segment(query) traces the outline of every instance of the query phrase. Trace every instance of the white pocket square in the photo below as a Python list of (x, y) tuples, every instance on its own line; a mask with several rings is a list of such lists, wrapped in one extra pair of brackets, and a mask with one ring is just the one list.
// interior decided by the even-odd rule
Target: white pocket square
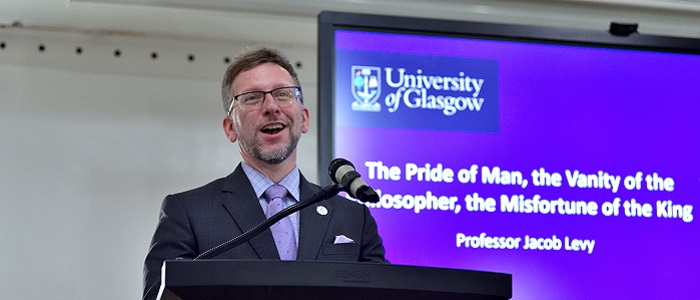
[(345, 244), (354, 243), (354, 240), (353, 240), (349, 238), (344, 235), (337, 235), (339, 236), (335, 236), (334, 244)]

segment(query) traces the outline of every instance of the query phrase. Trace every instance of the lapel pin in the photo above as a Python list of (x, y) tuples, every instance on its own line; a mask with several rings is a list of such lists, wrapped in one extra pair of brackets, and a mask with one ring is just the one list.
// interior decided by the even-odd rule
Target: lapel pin
[(328, 214), (328, 209), (323, 206), (317, 206), (316, 209), (317, 213), (322, 216), (324, 216)]

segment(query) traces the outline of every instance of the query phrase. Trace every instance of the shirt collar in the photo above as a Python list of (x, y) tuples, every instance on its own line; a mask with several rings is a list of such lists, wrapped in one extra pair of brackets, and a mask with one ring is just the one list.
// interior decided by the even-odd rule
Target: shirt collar
[[(249, 180), (258, 198), (261, 198), (265, 190), (276, 183), (274, 182), (261, 173), (245, 163), (246, 162), (242, 162), (242, 168)], [(295, 165), (293, 169), (277, 184), (286, 188), (295, 201), (299, 202), (299, 187), (300, 177), (298, 167)]]

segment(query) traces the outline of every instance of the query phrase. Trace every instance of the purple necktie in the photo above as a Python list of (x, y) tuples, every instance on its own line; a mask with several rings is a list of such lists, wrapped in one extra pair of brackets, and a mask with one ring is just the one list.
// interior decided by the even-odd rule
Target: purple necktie
[[(296, 260), (297, 249), (296, 240), (292, 223), (289, 217), (285, 217), (270, 228), (281, 260)], [(264, 192), (264, 196), (268, 203), (268, 208), (266, 217), (268, 218), (285, 208), (284, 199), (288, 192), (285, 187), (278, 185), (272, 185)]]

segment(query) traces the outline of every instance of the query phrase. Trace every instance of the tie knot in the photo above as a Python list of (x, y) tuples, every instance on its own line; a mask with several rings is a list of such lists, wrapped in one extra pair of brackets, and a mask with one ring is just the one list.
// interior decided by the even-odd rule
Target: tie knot
[(279, 198), (283, 199), (287, 194), (288, 192), (286, 188), (280, 185), (271, 185), (264, 193), (264, 195), (267, 201), (269, 202), (275, 199)]

